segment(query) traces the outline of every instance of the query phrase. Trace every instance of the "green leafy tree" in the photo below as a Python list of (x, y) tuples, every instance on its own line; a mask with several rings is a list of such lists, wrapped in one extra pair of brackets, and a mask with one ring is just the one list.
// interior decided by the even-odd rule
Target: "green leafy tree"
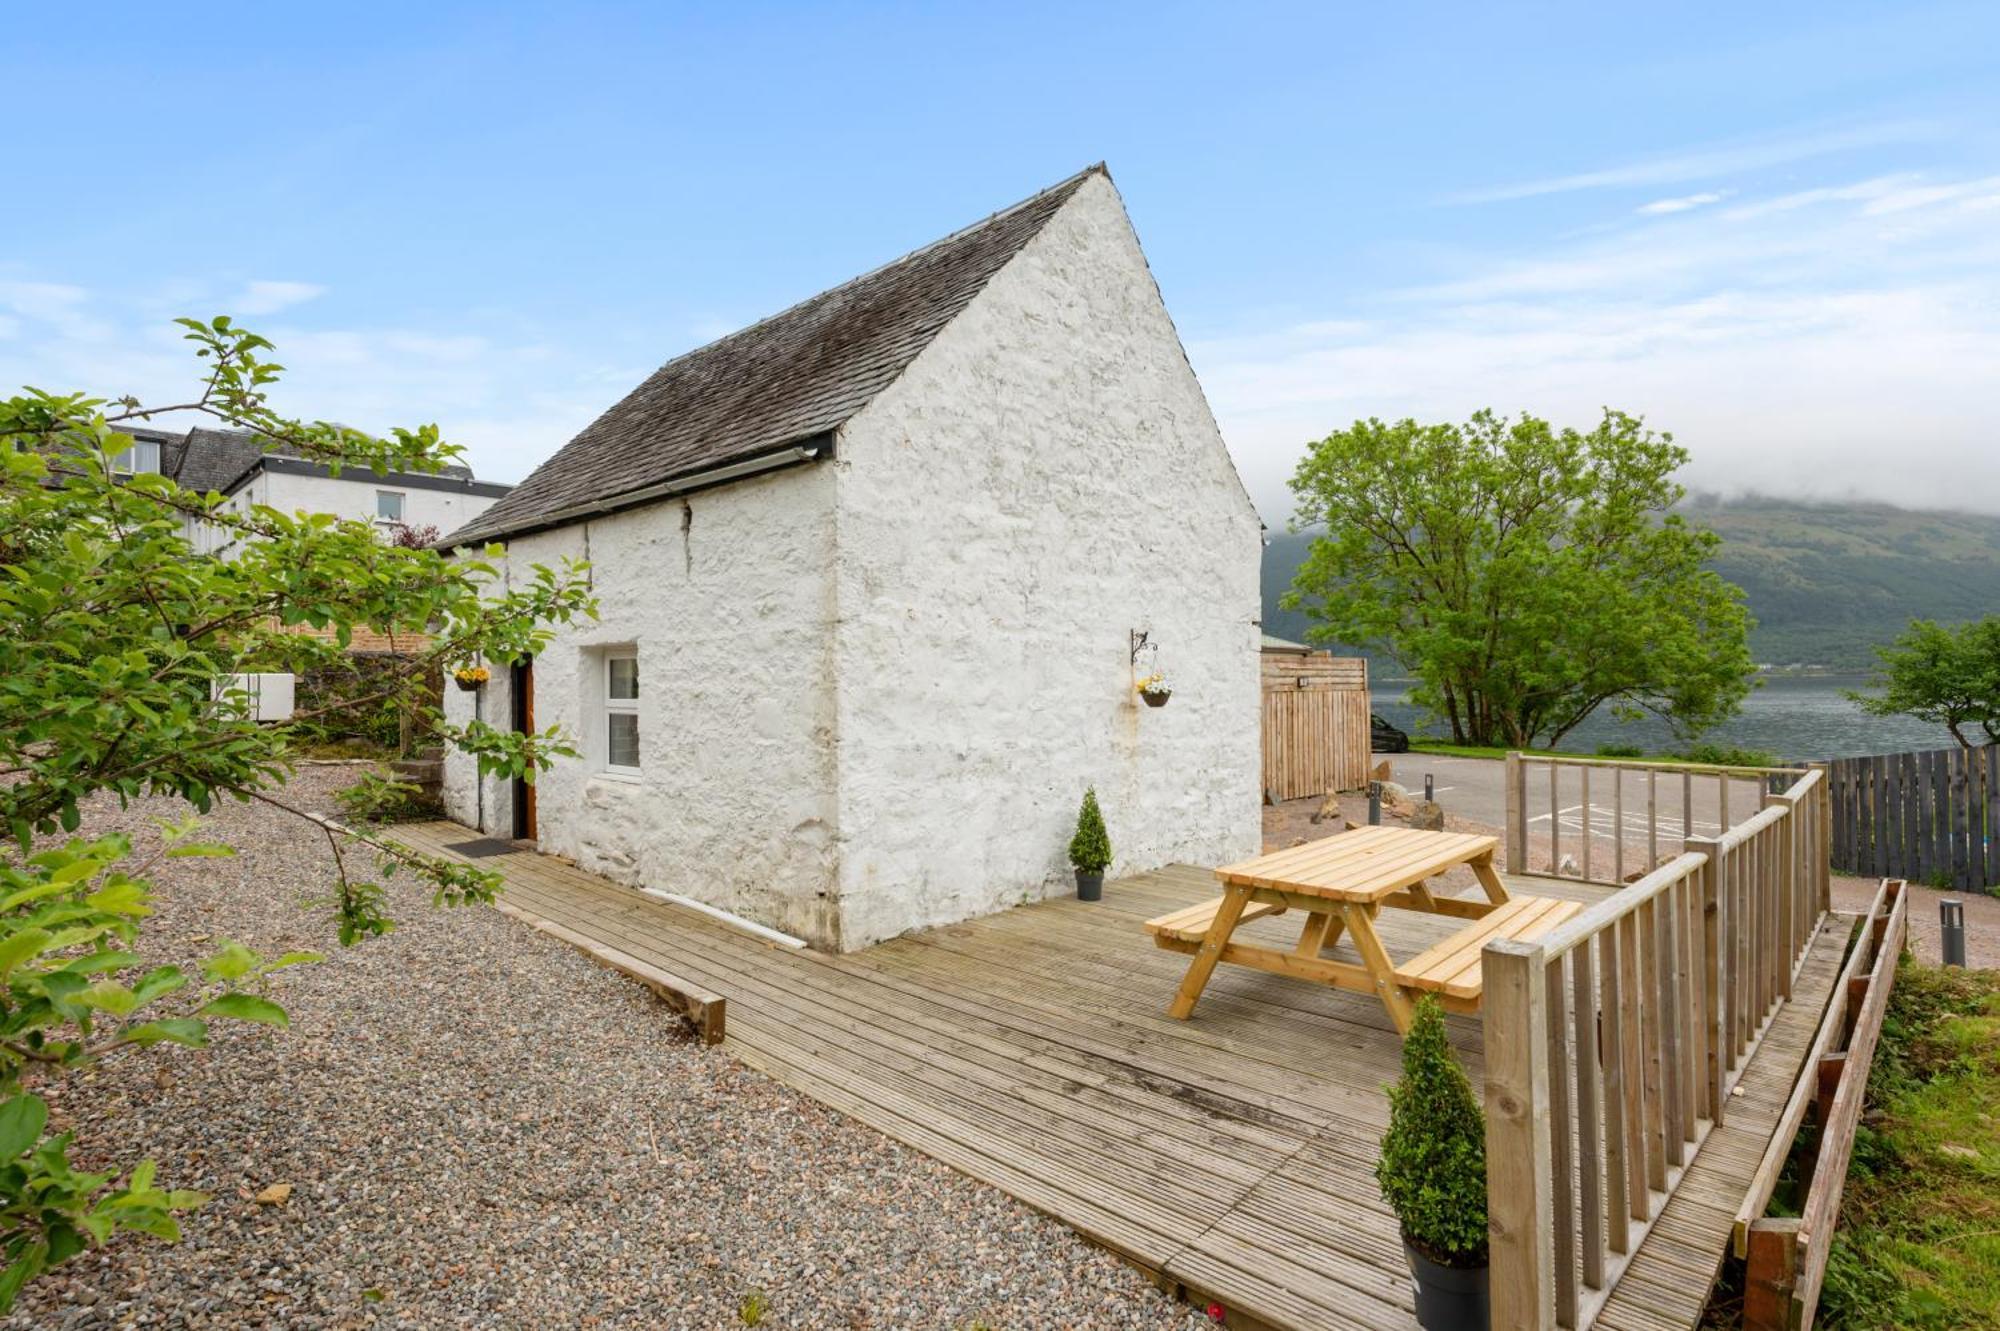
[(1947, 627), (1928, 620), (1915, 620), (1892, 644), (1876, 649), (1880, 664), (1872, 683), (1878, 693), (1850, 692), (1848, 696), (1873, 715), (1906, 715), (1945, 727), (1962, 748), (1975, 747), (1969, 728), (1977, 725), (1985, 743), (2000, 741), (2000, 617), (1991, 617)]
[(1113, 858), (1111, 845), (1094, 789), (1090, 787), (1086, 791), (1081, 804), (1074, 833), (1069, 845), (1068, 854), (1073, 867), (1082, 873), (1102, 873)]
[(1413, 673), (1412, 700), (1447, 722), (1455, 743), (1552, 746), (1603, 705), (1627, 719), (1654, 713), (1687, 739), (1736, 713), (1754, 680), (1747, 635), (1752, 625), (1740, 592), (1706, 567), (1720, 540), (1668, 511), (1685, 493), (1672, 477), (1688, 455), (1635, 418), (1610, 411), (1586, 434), (1525, 415), (1512, 420), (1481, 411), (1463, 425), (1363, 420), (1312, 445), (1291, 479), (1298, 528), (1323, 526), (1283, 603), (1315, 617), (1314, 639), (1388, 651)]
[(338, 662), (353, 630), (367, 625), (411, 644), (410, 655), (334, 708), (425, 712), (425, 721), (489, 772), (529, 777), (572, 747), (559, 732), (526, 737), (479, 724), (443, 727), (431, 697), (440, 670), (481, 660), (508, 661), (541, 648), (557, 624), (594, 613), (583, 565), (544, 569), (503, 589), (490, 562), (382, 541), (370, 524), (226, 505), (221, 495), (188, 491), (169, 476), (126, 473), (119, 463), (133, 442), (118, 427), (166, 412), (196, 413), (333, 468), (435, 472), (459, 454), (430, 427), (377, 438), (344, 427), (281, 418), (266, 398), (279, 373), (265, 340), (223, 319), (181, 322), (203, 368), (198, 394), (159, 406), (28, 389), (0, 403), (0, 824), (9, 839), (0, 852), (0, 1312), (35, 1275), (124, 1229), (175, 1238), (178, 1214), (202, 1199), (160, 1186), (151, 1160), (119, 1173), (81, 1173), (68, 1164), (69, 1133), (49, 1134), (45, 1086), (97, 1061), (164, 1042), (202, 1047), (216, 1018), (284, 1026), (286, 1013), (265, 991), (271, 973), (314, 958), (300, 953), (269, 960), (227, 943), (193, 973), (146, 962), (135, 948), (160, 858), (229, 853), (189, 839), (193, 821), (167, 826), (160, 855), (135, 864), (125, 837), (78, 837), (89, 798), (180, 797), (198, 814), (222, 798), (259, 801), (319, 823), (336, 862), (326, 899), (343, 945), (388, 930), (381, 879), (401, 870), (420, 876), (440, 905), (492, 899), (499, 876), (423, 855), (373, 829), (351, 834), (283, 800), (295, 740), (325, 718), (307, 709), (281, 725), (255, 723), (231, 678), (250, 670), (308, 671)]
[(1445, 1266), (1476, 1267), (1487, 1264), (1487, 1203), (1484, 1124), (1482, 1109), (1448, 1042), (1442, 1010), (1435, 998), (1427, 994), (1418, 1001), (1412, 1026), (1404, 1041), (1401, 1079), (1389, 1087), (1391, 1117), (1375, 1172), (1385, 1200), (1398, 1217), (1406, 1240), (1433, 1260)]

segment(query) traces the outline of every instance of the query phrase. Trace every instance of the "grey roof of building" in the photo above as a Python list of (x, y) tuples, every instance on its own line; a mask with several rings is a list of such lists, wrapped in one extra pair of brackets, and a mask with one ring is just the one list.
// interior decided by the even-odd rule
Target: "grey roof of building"
[(558, 524), (586, 506), (612, 511), (621, 495), (638, 501), (667, 484), (775, 453), (838, 428), (892, 382), (1040, 230), (1090, 176), (1106, 172), (1100, 163), (964, 230), (667, 363), (536, 469), (506, 497), (439, 544), (450, 545), (489, 540)]
[(1318, 650), (1307, 645), (1266, 633), (1261, 635), (1261, 650), (1268, 651), (1290, 652), (1309, 654)]
[(229, 491), (262, 459), (265, 449), (259, 438), (252, 432), (193, 427), (184, 436), (163, 448), (161, 471), (185, 488), (203, 493)]
[[(294, 452), (282, 446), (272, 447), (252, 431), (195, 427), (182, 436), (165, 436), (160, 470), (188, 490), (228, 493), (238, 487), (269, 460), (298, 461), (290, 470), (310, 469), (327, 475), (327, 468), (297, 457)], [(450, 463), (435, 477), (410, 477), (398, 472), (394, 478), (404, 484), (426, 479), (440, 482), (433, 488), (462, 489), (475, 484), (477, 493), (502, 493), (504, 488), (475, 482), (470, 467)], [(342, 475), (365, 482), (377, 478), (367, 468), (348, 468)]]

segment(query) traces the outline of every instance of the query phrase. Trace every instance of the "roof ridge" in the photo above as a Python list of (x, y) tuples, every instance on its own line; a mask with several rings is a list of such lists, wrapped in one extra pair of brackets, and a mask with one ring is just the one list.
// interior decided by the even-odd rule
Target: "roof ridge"
[(1030, 207), (1051, 195), (1074, 186), (1093, 174), (1109, 175), (1107, 163), (1102, 160), (1005, 207), (991, 213), (954, 231), (799, 300), (781, 309), (672, 357), (658, 368), (664, 369), (678, 361), (745, 336), (802, 308), (829, 297), (962, 238), (971, 233)]

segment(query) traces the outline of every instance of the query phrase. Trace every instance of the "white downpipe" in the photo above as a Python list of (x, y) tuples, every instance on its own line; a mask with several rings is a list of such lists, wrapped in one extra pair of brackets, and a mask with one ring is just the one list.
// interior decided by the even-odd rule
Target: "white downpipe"
[(655, 888), (640, 888), (643, 893), (708, 915), (730, 926), (785, 947), (793, 949), (803, 949), (808, 946), (805, 941), (684, 895)]

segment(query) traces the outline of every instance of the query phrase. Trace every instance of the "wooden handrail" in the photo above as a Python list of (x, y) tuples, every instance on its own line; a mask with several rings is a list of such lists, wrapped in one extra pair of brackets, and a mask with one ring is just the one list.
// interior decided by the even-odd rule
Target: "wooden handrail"
[(1558, 765), (1593, 766), (1686, 771), (1713, 775), (1723, 773), (1751, 776), (1768, 775), (1798, 775), (1812, 769), (1798, 766), (1758, 766), (1702, 763), (1689, 761), (1632, 759), (1526, 751), (1514, 751), (1522, 761)]
[(1558, 957), (1639, 909), (1643, 905), (1700, 870), (1710, 857), (1700, 852), (1684, 852), (1672, 861), (1631, 885), (1597, 902), (1559, 928), (1541, 937), (1541, 945), (1550, 960)]
[[(1732, 1228), (1732, 1248), (1738, 1258), (1748, 1255), (1748, 1235), (1753, 1222), (1764, 1215), (1796, 1138), (1819, 1091), (1816, 1068), (1844, 1042), (1844, 1024), (1849, 1004), (1850, 986), (1873, 966), (1875, 955), (1871, 930), (1864, 925), (1837, 977), (1830, 1002), (1802, 1065), (1805, 1069), (1785, 1107), (1749, 1187)], [(1872, 920), (1883, 915), (1890, 886), (1886, 879), (1879, 886), (1862, 920)]]
[[(1780, 768), (1796, 778), (1783, 793), (1761, 792), (1762, 808), (1715, 837), (1685, 836), (1683, 850), (1534, 943), (1495, 941), (1482, 951), (1491, 1277), (1495, 1326), (1584, 1329), (1595, 1318), (1728, 1104), (1728, 1094), (1782, 1004), (1826, 905), (1827, 799), (1822, 771)], [(1510, 838), (1524, 838), (1526, 756), (1509, 755)], [(1614, 784), (1611, 807), (1622, 825), (1626, 790)], [(1646, 782), (1648, 824), (1655, 815), (1651, 775)], [(1560, 812), (1551, 778), (1551, 823)], [(1719, 801), (1727, 817), (1727, 777)]]
[[(1907, 930), (1909, 895), (1901, 880), (1885, 880), (1861, 926), (1836, 1002), (1842, 1006), (1840, 1016), (1830, 1009), (1821, 1031), (1844, 1030), (1846, 1047), (1838, 1052), (1815, 1044), (1815, 1055), (1806, 1062), (1800, 1086), (1819, 1115), (1820, 1132), (1799, 1217), (1753, 1218), (1736, 1242), (1746, 1257), (1743, 1321), (1746, 1331), (1808, 1331), (1826, 1274), (1833, 1234), (1874, 1053), (1878, 1043)], [(1781, 1134), (1770, 1149), (1787, 1152), (1792, 1138)], [(1754, 1183), (1762, 1187), (1766, 1170), (1761, 1167)], [(1866, 967), (1851, 965), (1865, 955)]]

